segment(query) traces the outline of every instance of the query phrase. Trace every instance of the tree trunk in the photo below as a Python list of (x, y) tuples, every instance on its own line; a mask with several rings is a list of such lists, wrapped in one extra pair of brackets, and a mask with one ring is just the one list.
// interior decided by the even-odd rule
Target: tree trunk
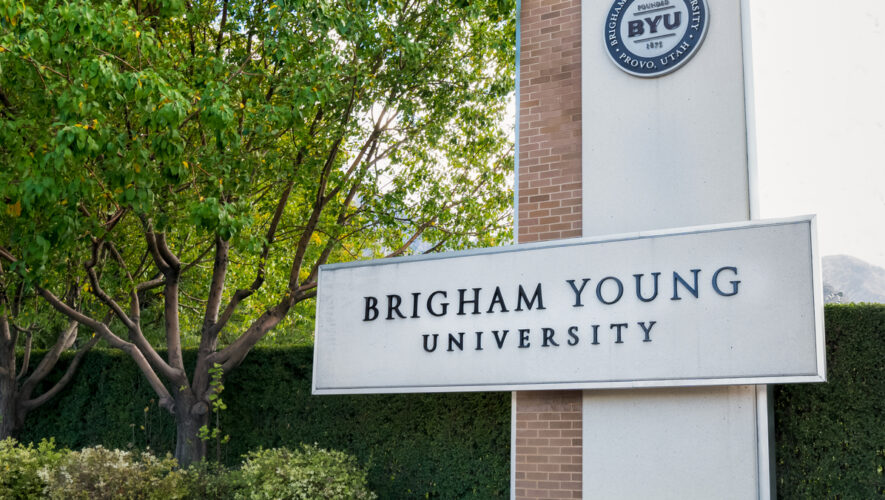
[(21, 420), (18, 410), (17, 391), (16, 382), (14, 378), (5, 376), (0, 379), (0, 440), (13, 436), (20, 426)]
[(206, 453), (206, 442), (200, 439), (198, 434), (201, 427), (208, 424), (208, 412), (205, 404), (198, 401), (190, 389), (179, 390), (175, 397), (176, 442), (175, 457), (181, 467), (186, 467), (203, 459)]

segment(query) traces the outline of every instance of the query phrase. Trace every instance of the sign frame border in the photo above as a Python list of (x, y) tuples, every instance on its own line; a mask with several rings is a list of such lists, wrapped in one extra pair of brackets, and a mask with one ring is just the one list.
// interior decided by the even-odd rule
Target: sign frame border
[[(525, 384), (497, 384), (433, 385), (386, 387), (332, 388), (317, 387), (317, 360), (320, 347), (318, 326), (315, 326), (311, 388), (313, 395), (377, 394), (435, 393), (450, 392), (485, 392), (559, 390), (656, 388), (805, 383), (826, 382), (826, 367), (822, 271), (817, 239), (817, 215), (805, 215), (793, 217), (746, 221), (660, 230), (643, 231), (533, 243), (411, 256), (321, 265), (317, 281), (321, 284), (324, 271), (347, 268), (376, 266), (405, 262), (414, 262), (466, 257), (477, 255), (495, 254), (561, 247), (575, 246), (652, 238), (664, 236), (679, 236), (750, 228), (807, 223), (809, 227), (812, 272), (816, 367), (816, 373), (796, 375), (771, 375), (754, 377), (655, 379), (650, 380), (587, 382), (541, 382)], [(317, 301), (315, 314), (318, 318), (321, 305)]]

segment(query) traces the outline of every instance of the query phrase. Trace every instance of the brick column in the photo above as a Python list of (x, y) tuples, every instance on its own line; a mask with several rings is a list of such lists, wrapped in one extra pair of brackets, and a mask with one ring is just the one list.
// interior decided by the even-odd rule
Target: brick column
[(517, 393), (516, 432), (516, 499), (550, 499), (581, 498), (582, 492), (582, 391), (534, 391)]
[(581, 236), (582, 221), (581, 192), (581, 61), (580, 0), (567, 0), (559, 3), (543, 0), (523, 0), (521, 13), (520, 100), (519, 134), (518, 241), (523, 243)]
[[(582, 219), (581, 150), (581, 52), (580, 0), (522, 0), (520, 18), (520, 76), (518, 186), (518, 242), (523, 243), (581, 236)], [(515, 498), (519, 500), (558, 498), (582, 498), (582, 391), (534, 391), (516, 393), (515, 452)]]

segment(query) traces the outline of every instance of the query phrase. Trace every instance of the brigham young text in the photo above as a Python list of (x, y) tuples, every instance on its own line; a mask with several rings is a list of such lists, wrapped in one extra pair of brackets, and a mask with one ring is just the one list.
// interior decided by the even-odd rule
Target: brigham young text
[[(674, 301), (699, 299), (703, 293), (712, 293), (724, 297), (735, 297), (740, 290), (739, 272), (737, 266), (721, 266), (707, 276), (702, 269), (692, 269), (687, 273), (674, 272), (662, 279), (662, 272), (633, 274), (630, 279), (608, 276), (598, 279), (589, 278), (569, 279), (557, 285), (567, 287), (573, 300), (569, 305), (574, 308), (588, 307), (588, 320), (585, 324), (556, 328), (549, 326), (540, 326), (533, 328), (503, 328), (489, 331), (417, 332), (416, 339), (420, 341), (425, 352), (432, 353), (438, 351), (457, 352), (466, 350), (503, 349), (507, 346), (524, 349), (536, 346), (545, 348), (565, 346), (574, 347), (580, 344), (598, 345), (605, 341), (622, 344), (633, 331), (635, 341), (652, 342), (652, 333), (658, 321), (649, 319), (635, 320), (604, 324), (595, 324), (591, 321), (593, 307), (607, 307), (629, 298), (646, 304), (658, 300)], [(532, 310), (545, 310), (544, 283), (530, 285), (519, 284), (513, 289), (502, 290), (501, 285), (489, 290), (479, 287), (402, 294), (392, 293), (380, 297), (364, 296), (363, 321), (398, 321), (434, 317), (499, 314), (509, 314)]]

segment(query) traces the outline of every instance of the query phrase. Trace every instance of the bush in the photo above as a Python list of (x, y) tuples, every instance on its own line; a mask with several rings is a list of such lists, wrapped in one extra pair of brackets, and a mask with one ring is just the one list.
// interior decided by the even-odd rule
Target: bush
[(0, 500), (15, 499), (31, 499), (44, 498), (45, 483), (40, 476), (40, 469), (55, 467), (68, 452), (64, 450), (56, 450), (53, 440), (42, 440), (36, 448), (31, 444), (25, 446), (18, 443), (11, 438), (0, 441)]
[(185, 470), (178, 469), (176, 461), (170, 457), (158, 458), (147, 452), (135, 453), (96, 446), (78, 451), (56, 450), (53, 441), (43, 441), (36, 448), (32, 445), (22, 446), (12, 439), (0, 441), (0, 500), (49, 498), (56, 499), (214, 499), (218, 500), (241, 499), (360, 499), (371, 500), (378, 497), (367, 488), (367, 474), (354, 457), (338, 451), (328, 451), (315, 446), (303, 446), (298, 452), (282, 448), (247, 453), (240, 469), (231, 470), (217, 463), (200, 462)]
[(185, 489), (188, 493), (189, 498), (200, 499), (226, 500), (235, 498), (236, 491), (242, 487), (239, 471), (229, 469), (220, 463), (205, 461), (193, 463), (184, 473)]
[(885, 498), (885, 362), (885, 305), (827, 305), (825, 315), (827, 370), (828, 382), (824, 384), (804, 384), (775, 386), (775, 437), (777, 468), (777, 495), (783, 499), (836, 498), (854, 499)]
[[(222, 448), (222, 460), (229, 465), (237, 464), (239, 456), (259, 447), (271, 448), (306, 442), (349, 452), (368, 465), (369, 486), (382, 498), (509, 498), (510, 393), (495, 393), (311, 396), (312, 347), (256, 348), (225, 382), (227, 410), (221, 414), (221, 426), (233, 439)], [(778, 492), (779, 498), (872, 498), (885, 496), (885, 363), (885, 305), (827, 305), (826, 312), (828, 383), (775, 386), (775, 421)], [(170, 450), (174, 448), (174, 420), (163, 410), (159, 410), (150, 387), (129, 358), (119, 352), (94, 349), (84, 358), (80, 371), (67, 390), (30, 415), (18, 438), (30, 442), (54, 435), (61, 447), (78, 448), (101, 443), (107, 446)], [(239, 481), (235, 474), (192, 476), (189, 470), (186, 480), (193, 481), (195, 498), (230, 498)], [(67, 356), (45, 383), (49, 384), (63, 375)], [(194, 363), (195, 350), (185, 350), (187, 363)]]
[(238, 499), (303, 499), (307, 500), (320, 499), (376, 499), (376, 495), (367, 489), (366, 471), (360, 467), (355, 458), (339, 451), (329, 451), (313, 446), (302, 445), (301, 450), (293, 451), (283, 448), (260, 450), (248, 453), (239, 473), (239, 479), (243, 483), (234, 497)]
[[(237, 468), (243, 455), (259, 448), (298, 447), (300, 443), (317, 443), (321, 448), (343, 450), (368, 466), (368, 485), (381, 498), (434, 498), (485, 499), (510, 497), (510, 393), (399, 394), (344, 396), (311, 396), (313, 348), (309, 347), (257, 347), (225, 381), (225, 402), (229, 408), (221, 414), (221, 427), (232, 439), (221, 448), (223, 464)], [(130, 358), (123, 352), (95, 348), (85, 356), (77, 375), (66, 390), (30, 414), (18, 437), (23, 443), (54, 435), (57, 444), (74, 450), (99, 444), (109, 448), (154, 450), (158, 454), (175, 449), (175, 427), (173, 418), (157, 405), (156, 396)], [(65, 355), (55, 372), (46, 378), (47, 385), (62, 375), (70, 356)], [(193, 366), (196, 349), (184, 351), (186, 366)]]
[(168, 456), (160, 460), (146, 451), (137, 455), (127, 451), (106, 449), (100, 445), (67, 454), (53, 467), (45, 467), (39, 472), (47, 487), (47, 497), (55, 499), (115, 499), (119, 498), (136, 499), (179, 499), (188, 497), (185, 474), (177, 470), (177, 462)]

